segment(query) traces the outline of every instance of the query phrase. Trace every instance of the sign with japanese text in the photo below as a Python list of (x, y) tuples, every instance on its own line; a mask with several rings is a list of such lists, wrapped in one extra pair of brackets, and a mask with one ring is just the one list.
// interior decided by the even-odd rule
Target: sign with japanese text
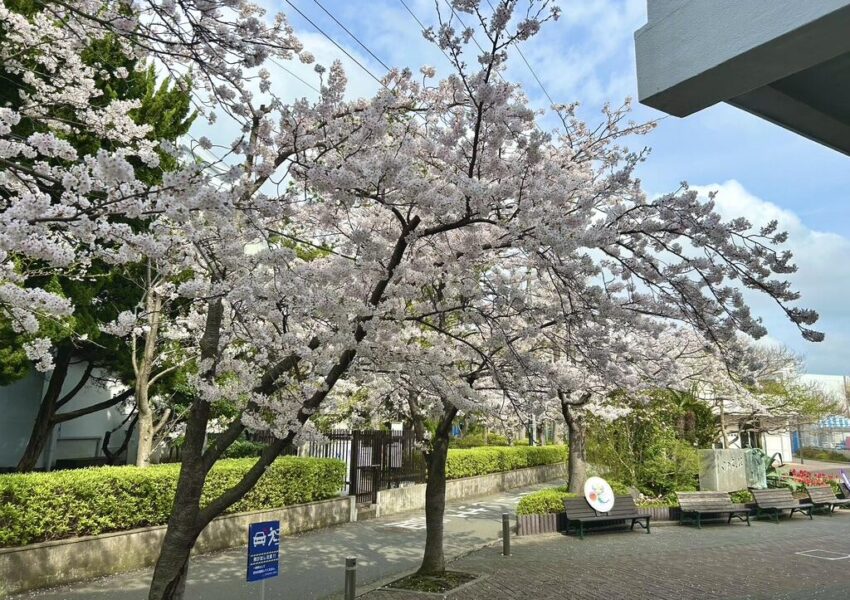
[(247, 576), (247, 582), (258, 581), (277, 576), (279, 568), (280, 528), (280, 521), (269, 521), (250, 524), (248, 535)]

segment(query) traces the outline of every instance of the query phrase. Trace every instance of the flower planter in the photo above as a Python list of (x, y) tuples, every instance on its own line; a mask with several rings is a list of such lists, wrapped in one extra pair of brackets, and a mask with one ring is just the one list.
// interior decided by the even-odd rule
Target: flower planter
[(638, 511), (644, 514), (650, 515), (652, 523), (656, 522), (679, 521), (680, 513), (680, 509), (678, 506), (674, 507), (654, 507), (638, 506)]
[[(561, 532), (566, 532), (566, 513), (555, 513), (524, 515), (517, 515), (517, 535), (522, 536)], [(639, 513), (651, 515), (651, 523), (664, 522), (678, 522), (679, 516), (679, 507), (638, 507)]]
[(554, 513), (523, 515), (517, 515), (517, 536), (531, 535), (560, 532), (566, 531), (566, 513)]

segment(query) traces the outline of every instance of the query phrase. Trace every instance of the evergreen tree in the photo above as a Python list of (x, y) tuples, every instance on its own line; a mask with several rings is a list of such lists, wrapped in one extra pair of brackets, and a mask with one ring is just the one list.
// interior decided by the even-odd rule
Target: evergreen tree
[[(50, 438), (51, 431), (57, 424), (105, 409), (129, 399), (132, 391), (122, 392), (108, 400), (70, 412), (60, 410), (74, 399), (98, 371), (104, 371), (132, 388), (132, 369), (125, 341), (100, 331), (100, 324), (114, 320), (121, 311), (132, 309), (141, 301), (143, 291), (130, 285), (122, 269), (141, 269), (132, 265), (121, 269), (96, 261), (80, 276), (72, 270), (59, 273), (35, 261), (20, 259), (16, 264), (28, 287), (48, 288), (71, 301), (74, 307), (73, 316), (61, 320), (45, 319), (41, 322), (38, 336), (52, 339), (56, 348), (54, 363), (26, 449), (18, 464), (18, 471), (29, 471), (33, 469)], [(129, 112), (135, 123), (150, 125), (149, 139), (174, 141), (186, 134), (193, 120), (188, 81), (175, 82), (168, 79), (159, 82), (153, 64), (145, 66), (127, 59), (120, 50), (116, 36), (108, 35), (91, 43), (83, 54), (86, 63), (98, 69), (98, 87), (101, 93), (93, 102), (104, 106), (114, 100), (138, 100), (141, 104)], [(0, 316), (0, 384), (5, 385), (26, 376), (33, 369), (23, 346), (34, 337), (9, 320)], [(51, 106), (49, 118), (70, 125), (64, 137), (81, 154), (91, 155), (101, 149), (114, 150), (114, 144), (74, 125), (68, 106)], [(19, 74), (6, 71), (0, 65), (0, 76), (7, 84), (0, 87), (0, 105), (14, 107), (22, 102), (28, 91), (28, 86)], [(160, 182), (162, 173), (177, 167), (177, 159), (169, 153), (159, 150), (159, 167), (152, 168), (139, 163), (135, 164), (137, 176), (148, 184)], [(5, 6), (29, 17), (40, 9), (38, 2), (31, 0), (9, 0)], [(28, 120), (20, 120), (13, 133), (23, 139), (44, 128), (44, 119), (40, 125)], [(71, 364), (86, 364), (81, 377), (63, 394)], [(142, 222), (127, 221), (134, 227), (143, 227)]]

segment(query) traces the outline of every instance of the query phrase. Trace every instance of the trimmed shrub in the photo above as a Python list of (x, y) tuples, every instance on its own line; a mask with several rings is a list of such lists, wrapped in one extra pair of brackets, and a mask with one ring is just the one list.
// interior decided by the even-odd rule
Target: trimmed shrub
[[(564, 500), (568, 498), (575, 498), (580, 496), (577, 494), (568, 492), (567, 486), (561, 486), (559, 487), (545, 489), (529, 494), (521, 499), (517, 505), (516, 514), (521, 515), (555, 513), (559, 513), (564, 512)], [(607, 480), (616, 496), (630, 495), (629, 488), (620, 482)]]
[(455, 479), (488, 474), (562, 462), (567, 460), (567, 446), (544, 446), (542, 447), (482, 447), (470, 449), (452, 449), (448, 451), (447, 466), (447, 479)]
[(262, 443), (245, 440), (237, 440), (228, 447), (223, 454), (223, 458), (238, 458), (259, 457), (266, 446)]
[(568, 498), (577, 498), (578, 494), (568, 492), (566, 486), (559, 487), (541, 490), (522, 497), (517, 506), (516, 515), (522, 515), (556, 513), (564, 512), (564, 500)]
[(730, 497), (732, 502), (738, 504), (745, 504), (754, 502), (753, 496), (751, 492), (746, 489), (730, 492)]
[(486, 441), (488, 446), (508, 446), (510, 445), (509, 441), (507, 437), (499, 434), (495, 434), (491, 433), (486, 436)]
[(636, 501), (636, 505), (640, 507), (651, 508), (661, 508), (678, 507), (679, 505), (678, 499), (674, 493), (669, 495), (654, 497), (645, 497)]
[(616, 496), (620, 496), (631, 495), (631, 491), (629, 487), (625, 484), (619, 481), (615, 480), (607, 480), (610, 486), (611, 486), (612, 490)]
[[(170, 514), (180, 467), (178, 463), (140, 468), (131, 466), (93, 468), (42, 473), (0, 475), (0, 547), (20, 546), (37, 542), (166, 524)], [(230, 513), (273, 508), (337, 497), (345, 482), (345, 464), (339, 460), (284, 457), (276, 460), (249, 493), (225, 512)], [(238, 482), (255, 461), (251, 459), (226, 459), (218, 461), (208, 475), (202, 499), (204, 505)]]
[(450, 448), (468, 448), (490, 446), (508, 446), (509, 443), (506, 437), (498, 434), (472, 434), (459, 438), (450, 438)]

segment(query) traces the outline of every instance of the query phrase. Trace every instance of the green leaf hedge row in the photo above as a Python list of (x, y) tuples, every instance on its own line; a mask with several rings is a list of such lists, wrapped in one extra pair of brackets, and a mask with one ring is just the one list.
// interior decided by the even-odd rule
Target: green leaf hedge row
[[(168, 464), (141, 468), (132, 466), (118, 467), (103, 467), (41, 473), (0, 475), (0, 547), (18, 546), (44, 541), (166, 524), (171, 510), (180, 464)], [(345, 464), (339, 460), (287, 457), (281, 457), (274, 462), (251, 491), (225, 512), (230, 513), (273, 508), (337, 497), (345, 482)], [(208, 502), (239, 481), (243, 475), (254, 463), (256, 459), (226, 459), (218, 461), (209, 474), (204, 488), (203, 503)]]
[(507, 437), (492, 433), (487, 435), (481, 434), (470, 434), (460, 438), (454, 437), (450, 439), (450, 447), (453, 448), (465, 449), (479, 447), (502, 447), (509, 446), (509, 441)]
[(567, 461), (567, 447), (562, 445), (536, 447), (523, 446), (503, 447), (482, 447), (470, 449), (452, 449), (448, 450), (447, 467), (447, 479), (454, 479), (488, 474), (562, 462)]

